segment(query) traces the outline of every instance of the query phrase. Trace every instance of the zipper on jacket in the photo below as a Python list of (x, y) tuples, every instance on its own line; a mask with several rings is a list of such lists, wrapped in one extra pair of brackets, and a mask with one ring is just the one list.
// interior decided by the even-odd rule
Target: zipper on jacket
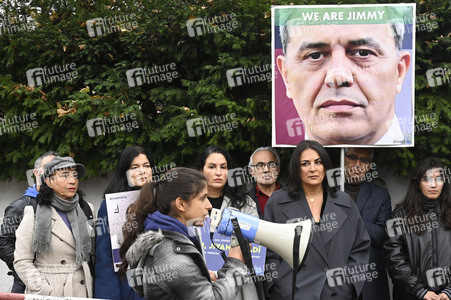
[(436, 268), (438, 265), (438, 257), (437, 248), (438, 250), (437, 243), (437, 230), (438, 229), (434, 228), (434, 221), (438, 222), (437, 218), (437, 214), (432, 210), (429, 210), (429, 213), (431, 220), (430, 219), (431, 227), (432, 231), (431, 229), (432, 240), (431, 244), (432, 256), (432, 262), (433, 266), (431, 267)]

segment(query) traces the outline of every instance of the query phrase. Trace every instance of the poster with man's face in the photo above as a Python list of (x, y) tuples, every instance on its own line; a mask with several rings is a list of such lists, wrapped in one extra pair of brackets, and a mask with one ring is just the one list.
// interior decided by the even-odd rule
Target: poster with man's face
[(414, 147), (414, 84), (415, 4), (389, 4), (381, 5), (273, 6), (272, 11), (273, 98), (273, 146), (295, 146), (304, 139), (315, 140), (326, 146), (344, 147), (348, 146), (377, 147)]

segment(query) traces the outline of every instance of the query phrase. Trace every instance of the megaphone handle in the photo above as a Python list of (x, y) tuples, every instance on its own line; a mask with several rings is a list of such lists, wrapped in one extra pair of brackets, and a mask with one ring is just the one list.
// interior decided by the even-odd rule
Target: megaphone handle
[(298, 266), (299, 262), (299, 251), (300, 239), (302, 232), (302, 226), (296, 226), (294, 230), (295, 230), (295, 232), (293, 244), (293, 266), (292, 287), (292, 300), (294, 300), (295, 297), (296, 285), (297, 274), (300, 268), (300, 266)]
[(241, 229), (239, 225), (238, 219), (236, 217), (232, 217), (231, 220), (235, 235), (237, 239), (239, 244), (246, 264), (249, 270), (250, 275), (254, 282), (258, 297), (259, 300), (264, 300), (265, 298), (264, 293), (264, 289), (261, 281), (258, 281), (252, 262), (252, 259), (250, 251), (249, 244), (245, 240), (242, 234)]
[(231, 220), (235, 235), (238, 241), (238, 243), (241, 249), (241, 251), (245, 260), (245, 262), (249, 269), (253, 268), (251, 254), (250, 256), (250, 251), (249, 246), (245, 241), (244, 237), (243, 237), (239, 223), (236, 217), (232, 217)]

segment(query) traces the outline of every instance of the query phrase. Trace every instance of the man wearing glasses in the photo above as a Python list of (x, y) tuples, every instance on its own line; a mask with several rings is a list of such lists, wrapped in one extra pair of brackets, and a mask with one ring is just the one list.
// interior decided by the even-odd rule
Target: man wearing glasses
[(254, 151), (250, 158), (249, 165), (250, 174), (255, 178), (256, 183), (248, 192), (251, 198), (256, 202), (259, 215), (261, 219), (264, 213), (264, 209), (267, 201), (274, 191), (280, 189), (281, 185), (276, 181), (280, 171), (280, 157), (278, 152), (273, 147), (260, 147)]
[(361, 299), (364, 300), (372, 299), (376, 300), (390, 300), (387, 274), (383, 258), (383, 245), (386, 239), (385, 224), (391, 212), (391, 198), (387, 189), (372, 182), (373, 178), (377, 177), (374, 163), (372, 163), (373, 153), (372, 149), (360, 148), (348, 148), (345, 153), (345, 190), (351, 197), (355, 201), (371, 239), (369, 267), (371, 272), (376, 271), (377, 275), (371, 281), (367, 281), (362, 289)]

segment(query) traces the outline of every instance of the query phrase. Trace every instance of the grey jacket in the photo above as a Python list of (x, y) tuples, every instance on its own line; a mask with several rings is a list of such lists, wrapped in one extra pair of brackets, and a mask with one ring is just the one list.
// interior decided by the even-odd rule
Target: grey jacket
[[(335, 299), (339, 300), (352, 299), (357, 299), (361, 292), (366, 278), (366, 274), (374, 271), (369, 268), (369, 261), (370, 239), (355, 203), (348, 194), (338, 191), (336, 199), (328, 194), (320, 226), (314, 224), (312, 240), (304, 263), (297, 275), (295, 299), (324, 300)], [(286, 223), (300, 218), (304, 220), (313, 218), (304, 194), (295, 199), (291, 198), (284, 188), (273, 193), (266, 205), (264, 219), (276, 223)], [(268, 299), (291, 299), (292, 270), (288, 263), (275, 253), (268, 249), (266, 263), (275, 265), (277, 277), (267, 284)], [(357, 276), (356, 270), (362, 270), (364, 276)]]
[(139, 236), (127, 252), (126, 257), (131, 269), (127, 273), (127, 279), (138, 295), (147, 299), (181, 299), (185, 300), (196, 299), (234, 299), (246, 281), (246, 266), (239, 260), (229, 257), (218, 273), (218, 279), (213, 283), (211, 282), (208, 269), (201, 254), (192, 241), (182, 234), (171, 231), (147, 231)]

